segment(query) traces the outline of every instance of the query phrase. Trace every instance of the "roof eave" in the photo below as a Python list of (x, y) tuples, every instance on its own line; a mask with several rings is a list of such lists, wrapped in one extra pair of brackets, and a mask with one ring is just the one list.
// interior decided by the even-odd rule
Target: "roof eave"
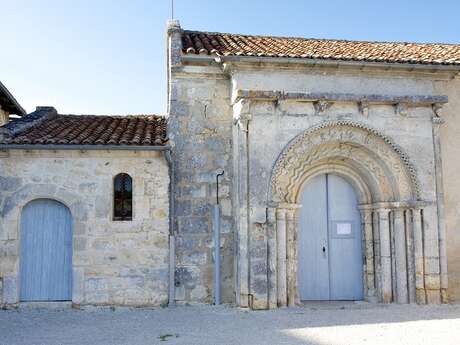
[(24, 116), (26, 115), (26, 111), (25, 110), (17, 101), (14, 97), (4, 85), (0, 82), (0, 91), (4, 93), (10, 102), (12, 103), (13, 107), (16, 111), (17, 112), (13, 112), (17, 115)]
[(55, 151), (60, 150), (76, 150), (81, 151), (100, 150), (127, 151), (167, 151), (171, 149), (171, 145), (155, 145), (151, 146), (135, 145), (75, 145), (55, 144), (57, 145), (49, 144), (0, 144), (0, 150), (51, 150)]
[(460, 71), (460, 65), (434, 64), (408, 63), (394, 62), (353, 61), (326, 59), (321, 59), (285, 57), (270, 57), (248, 56), (237, 56), (231, 55), (227, 56), (209, 55), (201, 55), (183, 54), (182, 61), (191, 63), (198, 62), (208, 62), (215, 61), (221, 63), (253, 63), (282, 64), (320, 66), (325, 66), (336, 67), (340, 66), (357, 68), (368, 67), (403, 70), (416, 70), (431, 71), (456, 72)]

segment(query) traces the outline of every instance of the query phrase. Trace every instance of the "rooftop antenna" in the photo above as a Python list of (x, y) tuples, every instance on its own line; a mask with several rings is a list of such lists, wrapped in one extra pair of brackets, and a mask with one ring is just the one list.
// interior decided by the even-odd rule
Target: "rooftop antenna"
[(174, 17), (174, 0), (171, 0), (171, 18), (173, 21)]

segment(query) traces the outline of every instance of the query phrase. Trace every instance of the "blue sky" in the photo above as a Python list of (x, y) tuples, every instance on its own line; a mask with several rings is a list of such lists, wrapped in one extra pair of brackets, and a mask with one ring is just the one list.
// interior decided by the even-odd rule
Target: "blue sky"
[[(87, 114), (121, 114), (164, 113), (166, 107), (165, 24), (170, 15), (170, 0), (0, 0), (0, 79), (29, 113), (38, 105), (53, 105), (62, 113)], [(460, 43), (460, 25), (458, 21), (460, 0), (388, 0), (384, 1), (360, 0), (334, 0), (312, 1), (288, 0), (244, 0), (209, 1), (175, 0), (175, 16), (186, 29), (270, 35), (370, 40)]]

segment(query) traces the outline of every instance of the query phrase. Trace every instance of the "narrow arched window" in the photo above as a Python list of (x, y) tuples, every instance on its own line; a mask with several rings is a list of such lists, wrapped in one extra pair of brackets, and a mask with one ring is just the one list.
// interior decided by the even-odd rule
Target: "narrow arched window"
[(127, 221), (132, 220), (132, 179), (127, 173), (121, 173), (116, 175), (114, 179), (114, 215), (113, 219), (117, 221)]

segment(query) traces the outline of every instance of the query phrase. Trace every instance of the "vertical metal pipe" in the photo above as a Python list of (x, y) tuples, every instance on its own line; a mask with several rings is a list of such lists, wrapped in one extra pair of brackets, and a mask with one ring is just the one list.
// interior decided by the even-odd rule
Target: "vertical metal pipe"
[(175, 182), (175, 173), (174, 162), (169, 148), (165, 153), (165, 158), (168, 164), (169, 168), (169, 228), (170, 233), (169, 240), (169, 275), (168, 298), (168, 306), (175, 306), (175, 223), (174, 219), (175, 215), (175, 188), (174, 190)]
[(221, 294), (220, 261), (220, 205), (215, 203), (213, 210), (213, 231), (214, 235), (215, 257), (215, 305), (219, 305), (221, 302)]

